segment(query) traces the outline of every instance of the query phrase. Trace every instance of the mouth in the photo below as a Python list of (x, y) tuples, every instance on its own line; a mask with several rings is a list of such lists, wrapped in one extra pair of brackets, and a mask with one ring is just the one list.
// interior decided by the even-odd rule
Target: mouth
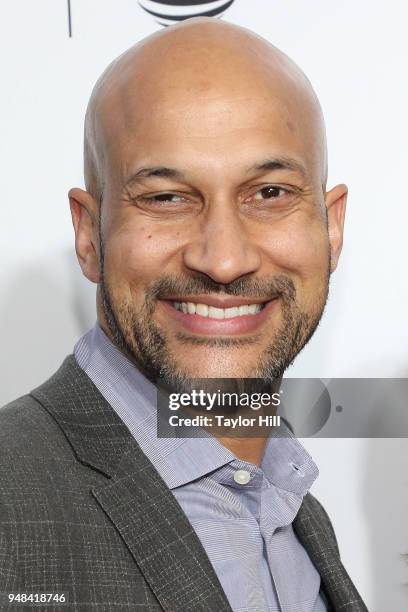
[(189, 331), (194, 333), (207, 335), (234, 334), (243, 334), (256, 331), (276, 305), (277, 297), (267, 300), (254, 300), (254, 298), (238, 298), (230, 297), (222, 299), (217, 296), (177, 296), (170, 299), (160, 300), (167, 312), (174, 320)]
[(266, 305), (266, 303), (261, 303), (245, 304), (226, 308), (224, 307), (217, 307), (202, 303), (184, 302), (175, 301), (171, 303), (175, 309), (181, 311), (185, 314), (196, 315), (220, 320), (233, 318), (238, 316), (255, 315), (263, 309)]

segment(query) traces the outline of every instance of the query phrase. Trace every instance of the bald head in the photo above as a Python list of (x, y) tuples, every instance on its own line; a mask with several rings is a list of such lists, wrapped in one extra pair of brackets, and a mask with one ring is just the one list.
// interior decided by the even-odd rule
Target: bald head
[(148, 115), (151, 123), (153, 117), (164, 129), (166, 121), (177, 115), (186, 117), (188, 126), (195, 122), (198, 137), (202, 114), (207, 110), (223, 122), (231, 118), (233, 105), (238, 101), (247, 102), (249, 112), (253, 108), (254, 120), (260, 120), (261, 106), (257, 106), (257, 101), (274, 109), (289, 138), (302, 140), (310, 163), (324, 188), (327, 174), (327, 158), (324, 122), (320, 106), (309, 80), (293, 61), (263, 38), (244, 28), (211, 18), (193, 18), (159, 31), (137, 43), (111, 63), (98, 80), (93, 90), (86, 112), (84, 158), (86, 189), (98, 200), (118, 161), (122, 168), (131, 162), (125, 158), (131, 147), (132, 134), (137, 132), (140, 137), (136, 147), (143, 148), (143, 123)]

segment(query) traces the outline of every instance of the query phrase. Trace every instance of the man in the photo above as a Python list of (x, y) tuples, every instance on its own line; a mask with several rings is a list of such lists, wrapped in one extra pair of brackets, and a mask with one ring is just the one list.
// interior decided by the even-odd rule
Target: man
[(196, 378), (279, 379), (317, 327), (327, 298), (329, 277), (336, 267), (341, 249), (347, 189), (343, 184), (326, 191), (327, 161), (324, 125), (320, 107), (308, 80), (293, 62), (263, 39), (242, 28), (210, 19), (191, 19), (146, 38), (114, 61), (95, 85), (87, 111), (85, 130), (85, 191), (74, 187), (69, 194), (78, 260), (85, 276), (97, 285), (97, 326), (80, 340), (52, 379), (0, 410), (0, 590), (15, 599), (10, 609), (21, 606), (20, 593), (57, 596), (44, 609), (67, 610), (266, 611), (321, 612), (325, 610), (358, 611), (367, 610), (340, 560), (335, 536), (325, 511), (307, 491), (318, 474), (314, 463), (295, 437), (249, 437), (159, 438), (156, 428), (155, 383), (159, 379), (179, 388)]

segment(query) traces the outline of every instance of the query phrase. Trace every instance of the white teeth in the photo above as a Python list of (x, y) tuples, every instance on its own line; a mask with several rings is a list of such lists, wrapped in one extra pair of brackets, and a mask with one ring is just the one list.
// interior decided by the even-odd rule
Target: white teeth
[(259, 304), (252, 304), (248, 306), (248, 314), (256, 314), (261, 309)]
[(225, 309), (213, 307), (214, 306), (209, 306), (208, 311), (208, 317), (218, 319), (224, 319), (224, 315)]
[(204, 304), (197, 304), (196, 307), (196, 314), (207, 317), (209, 312), (209, 308), (208, 305)]
[(239, 308), (237, 307), (232, 307), (230, 308), (226, 308), (224, 312), (224, 317), (227, 318), (231, 318), (239, 315)]
[(254, 315), (261, 311), (264, 305), (265, 304), (257, 304), (241, 305), (237, 307), (224, 308), (219, 308), (200, 303), (184, 302), (173, 302), (173, 305), (176, 309), (181, 311), (186, 314), (196, 314), (204, 317), (208, 317), (218, 319), (224, 319), (247, 315)]

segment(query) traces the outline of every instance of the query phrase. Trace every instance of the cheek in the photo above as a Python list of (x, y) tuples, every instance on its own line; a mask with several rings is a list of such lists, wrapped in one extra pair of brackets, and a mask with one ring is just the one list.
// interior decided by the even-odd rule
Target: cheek
[(171, 235), (166, 231), (161, 231), (157, 227), (152, 228), (146, 223), (138, 224), (125, 224), (112, 229), (105, 241), (105, 265), (106, 275), (111, 285), (126, 288), (138, 287), (147, 285), (162, 274), (170, 257), (174, 250), (177, 237), (174, 231)]
[(306, 222), (300, 218), (291, 220), (288, 218), (287, 222), (281, 224), (279, 228), (275, 228), (268, 241), (263, 244), (271, 265), (275, 266), (291, 275), (295, 276), (301, 284), (318, 285), (325, 281), (328, 269), (328, 259), (329, 245), (326, 224), (321, 220), (308, 218)]

